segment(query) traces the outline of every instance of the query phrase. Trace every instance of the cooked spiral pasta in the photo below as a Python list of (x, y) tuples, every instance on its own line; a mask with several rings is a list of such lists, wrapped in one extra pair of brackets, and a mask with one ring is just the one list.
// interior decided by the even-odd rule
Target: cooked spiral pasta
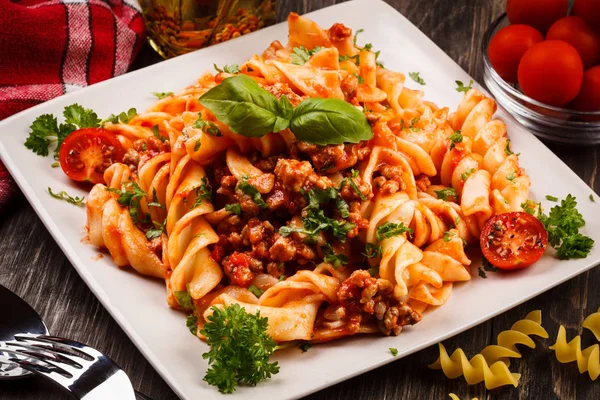
[(556, 343), (550, 347), (555, 353), (557, 360), (561, 363), (568, 363), (576, 361), (580, 374), (588, 372), (589, 377), (595, 381), (600, 374), (600, 345), (595, 344), (582, 350), (581, 345), (581, 336), (575, 336), (571, 341), (567, 343), (565, 326), (560, 325), (558, 333)]
[(583, 327), (589, 329), (594, 335), (599, 342), (600, 340), (600, 307), (597, 312), (591, 314), (587, 317), (586, 318), (583, 323)]
[[(236, 303), (268, 317), (268, 332), (276, 341), (307, 340), (322, 342), (360, 333), (399, 334), (404, 326), (417, 323), (429, 306), (441, 306), (449, 300), (454, 284), (471, 280), (466, 245), (477, 245), (481, 227), (493, 214), (519, 209), (528, 196), (529, 180), (509, 146), (505, 124), (493, 118), (497, 103), (474, 88), (467, 93), (454, 114), (424, 99), (424, 92), (405, 87), (405, 75), (382, 67), (370, 46), (358, 47), (350, 29), (339, 23), (326, 30), (293, 12), (288, 18), (289, 40), (287, 47), (275, 40), (262, 55), (256, 55), (239, 66), (239, 72), (203, 73), (194, 85), (159, 100), (153, 107), (123, 123), (105, 123), (104, 128), (116, 136), (127, 152), (121, 163), (110, 165), (104, 176), (105, 183), (94, 186), (87, 204), (90, 243), (108, 249), (118, 266), (130, 266), (142, 274), (165, 279), (170, 307), (193, 312), (200, 327), (212, 311), (211, 305), (224, 306)], [(202, 101), (236, 80), (274, 104), (280, 101), (293, 114), (304, 101), (342, 100), (364, 120), (365, 140), (344, 137), (327, 145), (298, 136), (295, 129), (266, 124), (265, 134), (250, 132), (270, 113), (251, 116), (246, 107), (235, 107), (241, 121), (253, 120), (251, 125), (239, 127)], [(518, 357), (514, 343), (532, 344), (514, 333), (499, 336), (500, 351), (492, 346), (461, 369), (470, 382), (485, 380), (490, 387), (517, 382), (518, 376), (508, 371), (506, 357)], [(513, 326), (524, 336), (540, 332), (530, 327), (533, 322)], [(304, 60), (295, 59), (299, 45), (308, 51)], [(443, 365), (457, 363), (449, 356)]]

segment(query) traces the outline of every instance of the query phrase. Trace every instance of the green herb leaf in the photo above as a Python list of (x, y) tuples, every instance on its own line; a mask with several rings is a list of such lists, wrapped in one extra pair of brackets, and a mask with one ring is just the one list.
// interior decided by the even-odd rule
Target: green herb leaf
[(559, 199), (557, 197), (550, 195), (546, 195), (545, 198), (550, 201), (554, 202), (558, 202)]
[(365, 115), (351, 104), (339, 99), (330, 98), (326, 99), (316, 98), (308, 98), (300, 103), (293, 112), (290, 128), (298, 140), (319, 145), (350, 143), (357, 143), (363, 140), (368, 140), (373, 137), (373, 133)]
[(197, 318), (195, 315), (191, 314), (187, 316), (186, 321), (186, 325), (190, 332), (191, 333), (195, 336), (197, 336)]
[(152, 221), (154, 228), (150, 229), (146, 232), (146, 237), (149, 241), (150, 240), (157, 238), (161, 236), (165, 228), (166, 222), (166, 218), (164, 222), (163, 220), (163, 223), (159, 223), (155, 221)]
[(329, 263), (336, 269), (343, 265), (347, 265), (349, 261), (347, 256), (343, 254), (339, 254), (335, 253), (331, 245), (328, 243), (320, 248), (324, 251), (324, 262)]
[(591, 194), (590, 193), (589, 198), (591, 202), (595, 202), (595, 200), (593, 194)]
[(451, 198), (455, 198), (459, 197), (455, 189), (450, 187), (451, 188), (446, 188), (439, 190), (433, 190), (436, 195), (438, 199), (441, 199), (445, 201), (450, 201), (447, 199)]
[(134, 222), (145, 222), (145, 220), (140, 220), (139, 216), (140, 206), (140, 200), (146, 196), (146, 194), (139, 186), (136, 182), (131, 181), (129, 182), (123, 182), (121, 190), (113, 188), (106, 188), (107, 191), (118, 194), (120, 198), (116, 199), (121, 206), (126, 206), (129, 208), (129, 212)]
[(494, 266), (484, 257), (482, 259), (482, 266), (478, 268), (478, 272), (479, 276), (483, 278), (487, 278), (486, 273), (486, 271), (491, 272), (497, 272), (500, 270)]
[(510, 174), (506, 176), (506, 179), (512, 182), (516, 179), (516, 174), (517, 173), (514, 172), (510, 173)]
[(559, 259), (586, 258), (594, 244), (594, 240), (579, 233), (579, 229), (585, 225), (584, 219), (581, 213), (576, 209), (577, 203), (575, 197), (569, 194), (560, 204), (553, 207), (548, 216), (544, 215), (540, 215), (540, 220), (548, 233), (548, 241), (557, 251), (557, 256)]
[(541, 204), (539, 203), (534, 202), (530, 200), (527, 200), (527, 201), (521, 204), (521, 206), (524, 210), (526, 212), (531, 215), (535, 215), (537, 210), (539, 210), (541, 215)]
[[(221, 84), (211, 89), (199, 98), (199, 102), (215, 114), (218, 120), (224, 123), (234, 132), (247, 137), (260, 137), (270, 132), (276, 132), (284, 129), (288, 126), (291, 115), (287, 106), (282, 106), (275, 96), (261, 87), (251, 78), (244, 74), (224, 79)], [(278, 130), (274, 130), (277, 125)]]
[(64, 124), (58, 125), (57, 120), (52, 114), (44, 114), (36, 118), (30, 127), (30, 132), (28, 137), (25, 142), (25, 146), (40, 156), (47, 156), (49, 153), (49, 146), (56, 143), (54, 154), (55, 159), (57, 159), (61, 144), (70, 133), (77, 129), (77, 127), (71, 124)]
[(264, 292), (265, 291), (260, 289), (254, 285), (252, 285), (247, 289), (252, 293), (258, 298), (262, 297), (261, 296)]
[(107, 118), (101, 121), (99, 124), (103, 126), (106, 122), (110, 122), (115, 124), (120, 123), (124, 123), (124, 124), (128, 123), (131, 119), (137, 115), (137, 111), (135, 108), (131, 108), (126, 112), (121, 112), (120, 114), (116, 115), (112, 114)]
[(398, 350), (395, 348), (389, 348), (390, 353), (395, 357), (398, 355)]
[(236, 74), (240, 73), (240, 70), (239, 65), (235, 64), (229, 65), (224, 65), (223, 69), (219, 68), (216, 64), (212, 64), (217, 72), (223, 72), (232, 74)]
[(456, 91), (459, 92), (463, 92), (465, 93), (472, 89), (473, 80), (470, 80), (470, 82), (468, 86), (465, 86), (464, 83), (458, 80), (454, 81), (457, 85)]
[(448, 242), (452, 240), (456, 235), (456, 232), (452, 231), (446, 231), (443, 236), (443, 240), (444, 242)]
[(152, 92), (153, 95), (159, 99), (162, 99), (169, 96), (173, 95), (173, 92)]
[(311, 50), (307, 49), (303, 46), (293, 48), (291, 56), (291, 63), (298, 65), (304, 65), (308, 61), (311, 56), (322, 49), (324, 47), (317, 46)]
[(251, 184), (247, 183), (247, 179), (243, 179), (242, 181), (237, 184), (236, 188), (250, 197), (256, 205), (262, 209), (268, 209), (268, 204), (263, 200), (261, 195), (257, 188)]
[(420, 77), (420, 73), (418, 72), (409, 72), (409, 76), (412, 80), (421, 85), (426, 85), (425, 81)]
[(352, 74), (357, 78), (359, 84), (364, 84), (364, 79), (359, 74), (355, 73)]
[(95, 112), (90, 109), (86, 109), (78, 104), (73, 104), (64, 108), (63, 114), (66, 123), (77, 126), (78, 128), (93, 127), (99, 127), (100, 120)]
[(461, 179), (464, 181), (466, 181), (473, 173), (477, 171), (475, 168), (470, 168), (461, 174)]
[(210, 366), (204, 378), (207, 383), (217, 387), (221, 393), (233, 393), (238, 383), (253, 386), (279, 372), (278, 362), (269, 363), (269, 358), (276, 348), (276, 342), (267, 334), (268, 320), (260, 316), (260, 311), (253, 315), (248, 313), (236, 303), (227, 307), (221, 308), (215, 306), (211, 307), (213, 314), (207, 318), (208, 320), (200, 334), (206, 336), (211, 351), (203, 354), (203, 358), (208, 360)]
[(376, 239), (379, 241), (408, 232), (410, 236), (414, 233), (413, 229), (409, 228), (410, 227), (405, 226), (403, 222), (397, 223), (390, 222), (388, 221), (383, 224), (377, 228), (376, 235)]
[(84, 197), (73, 197), (69, 195), (66, 191), (61, 191), (58, 193), (54, 193), (50, 187), (48, 187), (48, 191), (51, 196), (58, 199), (66, 201), (71, 204), (78, 205), (83, 205)]
[(312, 343), (310, 342), (304, 342), (300, 344), (299, 347), (301, 349), (303, 353), (306, 352), (312, 347)]
[(212, 188), (210, 185), (206, 176), (201, 179), (201, 185), (195, 188), (194, 187), (196, 197), (195, 201), (191, 209), (193, 209), (201, 205), (204, 200), (211, 201), (212, 197)]
[(225, 210), (233, 213), (239, 216), (243, 215), (242, 214), (242, 211), (241, 206), (239, 203), (235, 203), (233, 204), (228, 204), (225, 206)]
[(354, 179), (358, 177), (358, 171), (356, 170), (352, 170), (351, 172), (351, 176), (343, 179), (340, 185), (339, 191), (342, 191), (343, 187), (347, 184), (349, 184), (353, 190), (358, 196), (361, 200), (366, 200), (367, 198), (360, 190), (357, 185)]
[(361, 254), (370, 259), (377, 258), (381, 256), (382, 252), (382, 248), (380, 244), (374, 243), (366, 243), (365, 246), (365, 252)]
[(162, 142), (166, 142), (164, 141), (168, 140), (168, 137), (162, 136), (160, 133), (159, 126), (157, 125), (155, 125), (151, 127), (151, 130), (155, 138), (159, 139)]
[(55, 162), (51, 164), (52, 169), (53, 168), (56, 168), (60, 166), (60, 163), (59, 162)]
[(204, 121), (201, 114), (199, 114), (197, 119), (195, 123), (194, 124), (194, 128), (201, 129), (206, 133), (213, 136), (219, 137), (223, 136), (220, 130), (216, 124), (212, 122), (208, 121)]
[(187, 311), (191, 311), (194, 309), (193, 300), (188, 290), (186, 290), (174, 291), (174, 296), (177, 302), (182, 308), (183, 310)]
[(505, 148), (504, 150), (506, 155), (513, 155), (514, 153), (511, 149), (511, 143), (510, 139), (507, 139)]
[(464, 138), (460, 130), (457, 130), (450, 135), (449, 139), (451, 140), (450, 149), (451, 150), (455, 147), (457, 143), (461, 143), (462, 142)]

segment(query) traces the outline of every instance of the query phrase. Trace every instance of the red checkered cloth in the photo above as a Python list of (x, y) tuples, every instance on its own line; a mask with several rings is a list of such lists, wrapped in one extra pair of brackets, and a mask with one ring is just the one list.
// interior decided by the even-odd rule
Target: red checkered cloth
[[(126, 72), (143, 43), (144, 29), (140, 9), (136, 0), (0, 0), (0, 78), (0, 120), (35, 105), (78, 89)], [(14, 183), (0, 161), (0, 210), (17, 190)]]

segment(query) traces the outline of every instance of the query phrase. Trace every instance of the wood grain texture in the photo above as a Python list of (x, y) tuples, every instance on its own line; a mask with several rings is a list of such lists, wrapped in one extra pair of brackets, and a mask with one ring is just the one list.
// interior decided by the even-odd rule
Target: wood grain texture
[[(143, 357), (82, 281), (24, 198), (20, 195), (0, 218), (0, 282), (27, 300), (43, 317), (52, 333), (84, 342), (111, 356), (129, 375), (135, 388), (157, 400), (168, 400), (178, 398)], [(561, 365), (547, 348), (552, 342), (552, 338), (538, 343), (538, 349), (523, 351), (524, 359), (513, 362), (513, 371), (523, 374), (519, 388), (507, 387), (487, 392), (482, 385), (467, 386), (463, 379), (449, 380), (439, 371), (429, 370), (426, 365), (437, 358), (437, 348), (433, 346), (418, 353), (312, 395), (307, 399), (446, 399), (451, 391), (463, 398), (496, 399), (600, 399), (600, 385), (579, 374), (575, 364)], [(482, 74), (480, 41), (488, 24), (503, 12), (504, 0), (392, 0), (388, 2), (402, 13), (481, 83)], [(559, 324), (565, 324), (569, 338), (580, 332), (580, 326), (585, 316), (595, 311), (600, 305), (597, 289), (600, 285), (600, 269), (595, 269), (579, 276), (536, 298), (464, 333), (444, 342), (450, 351), (460, 346), (471, 356), (493, 341), (499, 332), (508, 328), (530, 310), (539, 309), (543, 311), (544, 325), (552, 335), (557, 331)], [(572, 148), (550, 145), (551, 149), (596, 191), (600, 192), (598, 169), (600, 152), (598, 147)], [(0, 383), (0, 399), (44, 400), (69, 398), (53, 386), (37, 378)], [(331, 0), (285, 0), (279, 2), (278, 19), (283, 21), (290, 11), (304, 13), (337, 3)], [(147, 45), (133, 67), (141, 67), (160, 61)], [(585, 336), (584, 345), (591, 343), (591, 339)]]

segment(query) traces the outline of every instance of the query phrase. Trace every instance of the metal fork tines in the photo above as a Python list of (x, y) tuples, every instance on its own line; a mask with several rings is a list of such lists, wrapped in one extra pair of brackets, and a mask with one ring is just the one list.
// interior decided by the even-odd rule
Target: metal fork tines
[(134, 392), (131, 384), (126, 374), (108, 357), (96, 350), (81, 343), (61, 338), (46, 335), (25, 334), (15, 336), (15, 341), (0, 343), (0, 352), (12, 355), (9, 359), (23, 368), (47, 378), (57, 383), (78, 398), (88, 400), (103, 399), (135, 399)]

